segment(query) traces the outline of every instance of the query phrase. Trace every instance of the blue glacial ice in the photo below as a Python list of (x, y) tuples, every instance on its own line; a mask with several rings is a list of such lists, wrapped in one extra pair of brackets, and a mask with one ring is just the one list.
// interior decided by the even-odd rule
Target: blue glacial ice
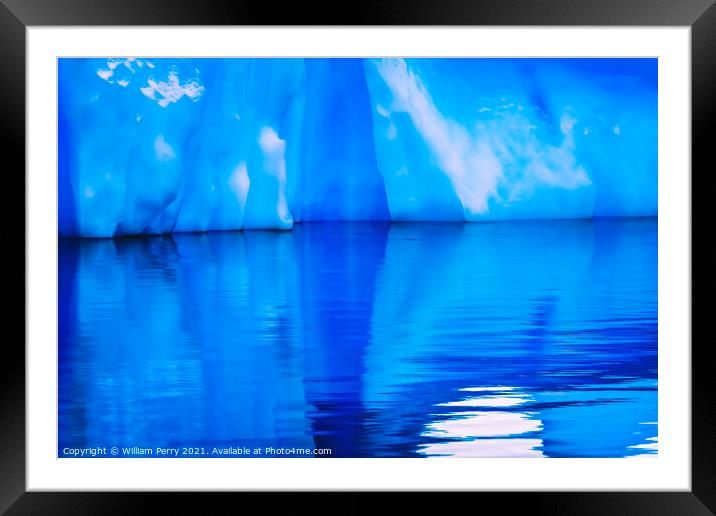
[(480, 221), (518, 219), (657, 215), (657, 63), (655, 59), (159, 59), (136, 58), (86, 59), (59, 59), (58, 171), (59, 227), (60, 234), (99, 237), (131, 234), (259, 228), (288, 229), (301, 220)]

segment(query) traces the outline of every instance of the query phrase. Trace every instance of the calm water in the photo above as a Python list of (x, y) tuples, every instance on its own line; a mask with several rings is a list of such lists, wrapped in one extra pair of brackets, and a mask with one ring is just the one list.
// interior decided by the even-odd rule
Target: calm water
[(59, 267), (59, 448), (104, 447), (197, 447), (210, 454), (215, 447), (331, 448), (332, 456), (620, 457), (654, 455), (657, 449), (657, 219), (457, 224), (305, 223), (288, 232), (232, 232), (109, 240), (61, 240)]

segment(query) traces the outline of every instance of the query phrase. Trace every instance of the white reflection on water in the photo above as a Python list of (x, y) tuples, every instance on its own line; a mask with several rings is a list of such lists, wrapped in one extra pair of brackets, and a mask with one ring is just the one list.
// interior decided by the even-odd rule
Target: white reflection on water
[(538, 458), (545, 457), (540, 449), (543, 444), (541, 439), (513, 438), (515, 439), (488, 439), (439, 443), (422, 446), (418, 452), (433, 456), (471, 457), (482, 458)]
[(522, 434), (542, 430), (541, 420), (530, 419), (535, 413), (489, 412), (463, 412), (448, 420), (427, 424), (428, 430), (422, 435), (432, 437), (450, 437), (459, 438), (482, 437), (498, 437)]
[[(479, 457), (544, 457), (540, 449), (543, 445), (542, 439), (523, 437), (527, 434), (543, 430), (543, 422), (536, 418), (537, 412), (511, 412), (496, 410), (498, 411), (460, 411), (452, 413), (434, 415), (443, 419), (428, 424), (425, 431), (421, 435), (428, 438), (449, 439), (445, 442), (435, 442), (419, 446), (418, 452), (430, 456)], [(514, 407), (534, 400), (528, 394), (517, 392), (517, 387), (467, 387), (459, 390), (470, 392), (485, 392), (486, 394), (461, 400), (436, 404), (436, 406), (461, 407), (482, 407), (489, 408)]]
[(487, 396), (476, 398), (470, 398), (463, 400), (438, 404), (438, 406), (452, 406), (457, 407), (461, 406), (470, 407), (511, 407), (521, 405), (528, 401), (533, 401), (527, 395), (506, 395), (504, 396)]
[[(628, 446), (629, 449), (640, 450), (645, 452), (634, 455), (630, 456), (630, 458), (653, 458), (657, 457), (658, 447), (658, 436), (651, 437), (647, 437), (644, 443)], [(641, 423), (644, 424), (651, 424), (649, 423)]]

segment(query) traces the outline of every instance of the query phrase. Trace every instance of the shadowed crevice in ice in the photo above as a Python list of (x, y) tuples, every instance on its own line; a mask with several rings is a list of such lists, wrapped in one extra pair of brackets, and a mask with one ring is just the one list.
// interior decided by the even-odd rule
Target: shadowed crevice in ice
[(390, 220), (383, 178), (378, 168), (376, 157), (369, 95), (361, 60), (353, 59), (307, 59), (305, 63), (306, 71), (306, 101), (302, 127), (300, 192), (301, 220)]

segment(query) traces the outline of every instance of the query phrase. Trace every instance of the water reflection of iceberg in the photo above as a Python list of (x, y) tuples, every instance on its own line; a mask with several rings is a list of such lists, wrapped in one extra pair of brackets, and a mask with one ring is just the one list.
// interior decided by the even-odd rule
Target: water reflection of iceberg
[(656, 219), (476, 224), (301, 223), (291, 232), (232, 232), (114, 240), (61, 240), (59, 268), (59, 439), (61, 446), (94, 446), (106, 441), (148, 441), (160, 446), (245, 444), (333, 448), (334, 457), (403, 457), (445, 455), (507, 456), (616, 457), (656, 454), (656, 450), (631, 447), (652, 444), (657, 433), (657, 223)]

